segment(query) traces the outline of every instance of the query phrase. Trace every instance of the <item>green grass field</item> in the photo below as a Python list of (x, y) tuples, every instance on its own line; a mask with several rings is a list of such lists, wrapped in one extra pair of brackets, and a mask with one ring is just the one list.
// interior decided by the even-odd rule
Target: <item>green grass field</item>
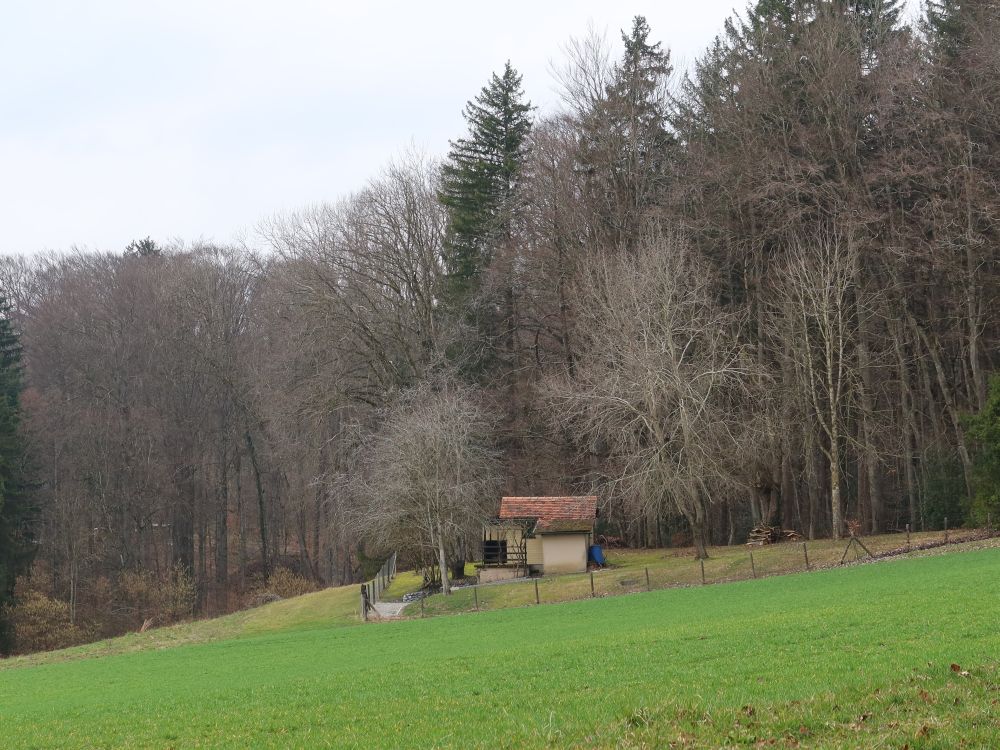
[(0, 744), (4, 747), (504, 747), (713, 747), (726, 746), (951, 748), (1000, 746), (1000, 550), (987, 549), (715, 586), (661, 590), (637, 595), (351, 627), (354, 587), (315, 594), (223, 619), (181, 628), (175, 637), (116, 647), (112, 642), (35, 659), (9, 660), (0, 674)]
[[(604, 597), (670, 587), (701, 585), (701, 567), (690, 549), (614, 549), (608, 551), (609, 568), (593, 573), (594, 596)], [(807, 567), (801, 543), (782, 543), (753, 549), (754, 563), (751, 567), (750, 550), (744, 545), (711, 547), (709, 559), (704, 562), (705, 580), (709, 584), (751, 579), (804, 571)], [(536, 603), (534, 581), (521, 580), (509, 583), (483, 585), (473, 594), (472, 588), (456, 589), (450, 597), (435, 595), (428, 597), (422, 611), (419, 605), (411, 605), (406, 612), (408, 616), (450, 614), (475, 610), (477, 601), (480, 610), (492, 610), (532, 605)], [(538, 598), (543, 603), (571, 601), (592, 597), (589, 574), (573, 574), (538, 578)], [(823, 539), (808, 542), (809, 565), (813, 570), (838, 566), (848, 542)], [(875, 555), (905, 546), (905, 534), (884, 534), (864, 538), (864, 545)], [(400, 575), (384, 595), (385, 599), (401, 598), (403, 594), (420, 587), (422, 579), (411, 573)], [(949, 553), (965, 548), (1000, 544), (999, 538), (912, 552), (910, 556)], [(943, 531), (913, 533), (911, 540), (914, 547), (926, 542), (941, 542), (945, 537)], [(950, 538), (953, 542), (969, 532), (952, 532)], [(857, 548), (853, 548), (846, 561), (855, 562)]]

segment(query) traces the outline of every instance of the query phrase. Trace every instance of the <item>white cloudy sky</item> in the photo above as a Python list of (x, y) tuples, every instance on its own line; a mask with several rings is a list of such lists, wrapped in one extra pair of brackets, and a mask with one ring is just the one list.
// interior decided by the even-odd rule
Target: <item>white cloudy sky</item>
[(7, 1), (0, 24), (0, 253), (31, 252), (75, 246), (119, 250), (133, 237), (229, 240), (268, 214), (338, 197), (360, 186), (383, 163), (412, 144), (435, 155), (446, 152), (448, 139), (462, 134), (461, 108), (508, 58), (523, 73), (527, 94), (543, 111), (553, 108), (556, 96), (548, 65), (568, 38), (585, 34), (590, 23), (615, 35), (637, 12), (648, 16), (654, 35), (670, 47), (679, 63), (690, 62), (715, 35), (738, 0), (685, 1), (510, 0), (500, 3), (419, 1), (395, 2), (173, 0)]

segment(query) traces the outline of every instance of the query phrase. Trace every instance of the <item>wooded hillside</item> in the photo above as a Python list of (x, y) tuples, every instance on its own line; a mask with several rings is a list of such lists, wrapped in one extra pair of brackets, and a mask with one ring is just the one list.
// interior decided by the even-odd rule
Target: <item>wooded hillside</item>
[(416, 564), (459, 567), (477, 554), (478, 525), (501, 494), (599, 494), (601, 533), (640, 546), (742, 542), (757, 522), (799, 530), (805, 537), (845, 535), (847, 519), (871, 532), (1000, 519), (996, 445), (1000, 380), (991, 399), (989, 380), (1000, 363), (1000, 3), (931, 1), (924, 18), (906, 23), (898, 1), (762, 0), (736, 17), (686, 75), (672, 67), (668, 51), (640, 16), (618, 41), (594, 36), (566, 43), (558, 67), (563, 105), (541, 114), (526, 101), (517, 69), (509, 62), (473, 97), (445, 160), (410, 153), (394, 160), (352, 196), (263, 221), (248, 245), (161, 245), (147, 239), (119, 249), (3, 259), (0, 281), (24, 358), (5, 362), (24, 383), (5, 380), (23, 444), (1, 446), (0, 541), (0, 602), (13, 601), (4, 619), (40, 618), (66, 642), (238, 606), (283, 568), (316, 585), (361, 581), (393, 549)]

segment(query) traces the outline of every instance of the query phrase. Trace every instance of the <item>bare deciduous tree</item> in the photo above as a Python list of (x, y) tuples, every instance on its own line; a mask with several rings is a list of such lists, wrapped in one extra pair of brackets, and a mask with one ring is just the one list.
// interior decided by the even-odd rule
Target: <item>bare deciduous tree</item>
[(436, 556), (444, 593), (450, 593), (448, 573), (448, 550), (477, 534), (492, 505), (500, 485), (500, 461), (494, 446), (496, 417), (481, 405), (481, 399), (469, 388), (444, 379), (429, 380), (403, 393), (387, 411), (382, 426), (362, 450), (360, 471), (355, 485), (360, 504), (354, 517), (361, 532), (384, 546)]
[[(862, 408), (862, 365), (867, 363), (868, 349), (862, 350), (860, 315), (870, 315), (876, 296), (857, 283), (859, 255), (854, 237), (832, 234), (815, 240), (795, 242), (789, 250), (785, 267), (781, 270), (778, 288), (785, 292), (778, 311), (783, 320), (778, 324), (788, 344), (785, 350), (793, 362), (809, 413), (820, 429), (825, 441), (819, 444), (828, 462), (832, 535), (838, 540), (843, 532), (843, 450), (845, 442), (852, 438), (849, 426), (853, 411)], [(864, 440), (868, 435), (862, 433), (856, 440)]]
[(689, 521), (699, 558), (707, 555), (705, 541), (708, 505), (745, 485), (739, 459), (746, 451), (754, 422), (755, 386), (759, 379), (744, 344), (740, 343), (741, 313), (724, 309), (716, 300), (713, 275), (680, 234), (657, 234), (647, 239), (632, 258), (600, 258), (589, 266), (589, 279), (580, 291), (579, 337), (581, 344), (575, 379), (559, 381), (552, 391), (553, 415), (581, 436), (582, 441), (609, 454), (607, 472), (613, 491), (631, 500), (638, 508), (672, 507)]

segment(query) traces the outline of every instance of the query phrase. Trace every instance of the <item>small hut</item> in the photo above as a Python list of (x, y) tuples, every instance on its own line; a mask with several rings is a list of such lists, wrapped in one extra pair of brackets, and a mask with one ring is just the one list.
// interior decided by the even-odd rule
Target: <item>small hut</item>
[(536, 497), (502, 497), (498, 515), (483, 526), (483, 560), (479, 570), (479, 580), (485, 582), (513, 578), (535, 573), (550, 574), (584, 572), (587, 568), (588, 549), (591, 543), (598, 513), (596, 496), (540, 496)]

